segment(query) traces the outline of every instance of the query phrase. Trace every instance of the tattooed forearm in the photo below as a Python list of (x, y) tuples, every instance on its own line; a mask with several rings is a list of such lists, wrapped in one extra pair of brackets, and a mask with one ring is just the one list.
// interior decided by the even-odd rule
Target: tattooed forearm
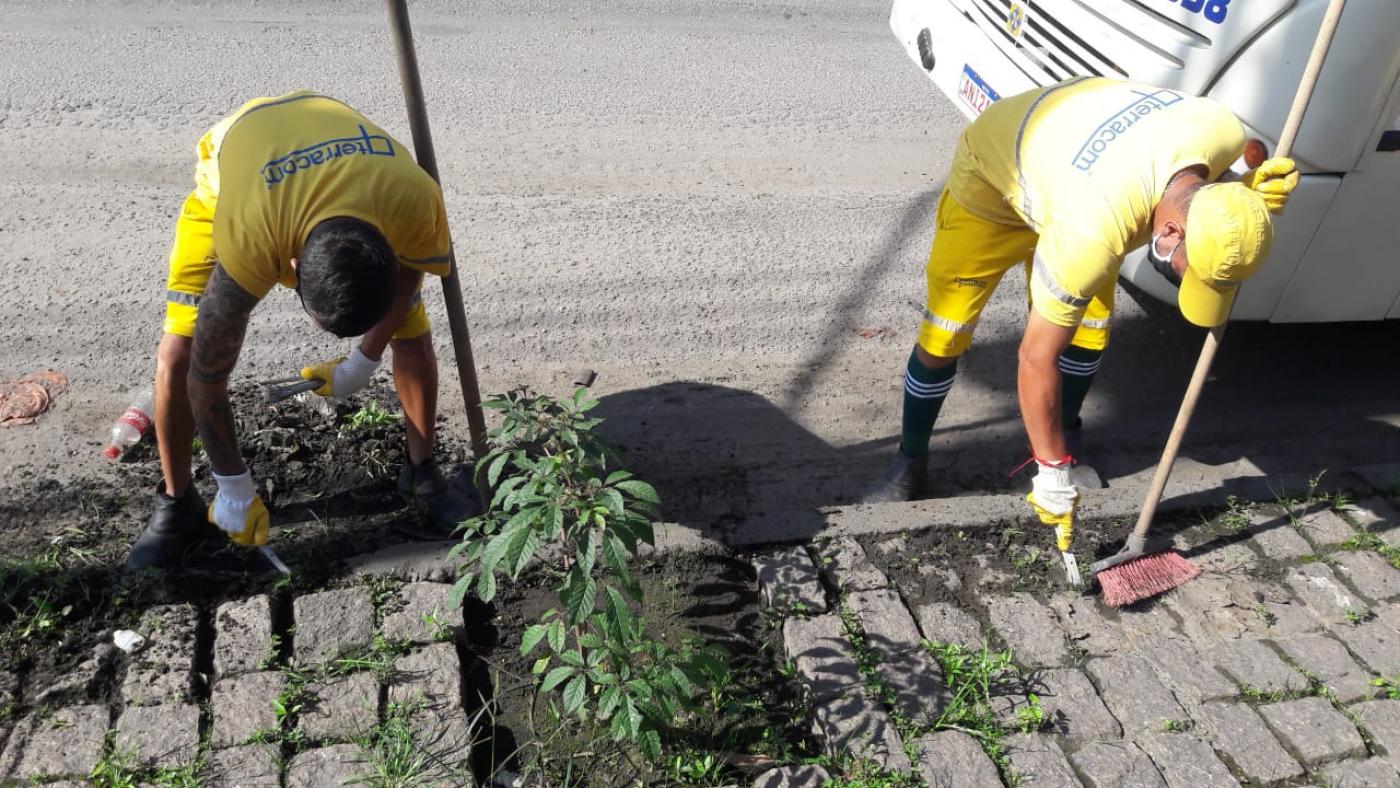
[(190, 378), (205, 383), (216, 383), (226, 381), (237, 361), (246, 329), (249, 315), (258, 301), (234, 281), (220, 266), (216, 266), (200, 302), (192, 351)]
[(257, 301), (228, 276), (220, 266), (216, 267), (199, 305), (188, 383), (191, 406), (205, 451), (215, 472), (224, 475), (241, 474), (246, 469), (238, 445), (233, 411), (228, 399), (227, 380), (237, 361), (250, 313)]

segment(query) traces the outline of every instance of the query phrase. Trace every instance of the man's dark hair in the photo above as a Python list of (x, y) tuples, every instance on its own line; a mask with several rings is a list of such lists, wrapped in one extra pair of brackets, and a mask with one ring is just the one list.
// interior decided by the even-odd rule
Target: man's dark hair
[(304, 307), (324, 329), (342, 338), (359, 336), (379, 322), (388, 311), (394, 298), (398, 264), (395, 254), (384, 237), (373, 225), (357, 219), (338, 217), (320, 222), (309, 232), (301, 251), (297, 264), (298, 290)]

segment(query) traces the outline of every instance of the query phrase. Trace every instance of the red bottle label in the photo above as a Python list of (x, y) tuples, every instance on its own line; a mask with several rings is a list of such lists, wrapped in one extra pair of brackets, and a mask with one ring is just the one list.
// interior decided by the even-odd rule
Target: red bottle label
[(134, 427), (139, 433), (144, 435), (151, 428), (151, 419), (143, 412), (135, 407), (129, 407), (121, 416), (119, 420), (127, 423)]

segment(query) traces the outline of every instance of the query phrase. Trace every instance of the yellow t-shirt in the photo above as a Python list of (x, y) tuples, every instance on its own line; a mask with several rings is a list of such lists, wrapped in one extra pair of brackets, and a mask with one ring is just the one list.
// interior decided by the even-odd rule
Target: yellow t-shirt
[(1143, 84), (1089, 77), (1040, 88), (995, 102), (964, 131), (947, 185), (955, 199), (972, 213), (991, 222), (1028, 226), (1039, 234), (1032, 278), (1032, 299), (1038, 313), (1057, 325), (1076, 327), (1091, 296), (1116, 278), (1125, 253), (1150, 239), (1151, 216), (1171, 176), (1188, 166), (1205, 165), (1213, 182), (1242, 154), (1246, 136), (1240, 122), (1228, 109), (1211, 100)]
[(217, 198), (212, 239), (219, 262), (237, 283), (258, 299), (278, 283), (293, 288), (297, 279), (288, 261), (298, 256), (309, 231), (319, 222), (334, 217), (353, 217), (372, 224), (383, 234), (403, 265), (440, 277), (449, 274), (450, 240), (442, 192), (436, 182), (413, 160), (412, 151), (345, 104), (306, 90), (250, 101), (214, 130), (210, 140), (217, 149), (217, 175), (201, 184)]

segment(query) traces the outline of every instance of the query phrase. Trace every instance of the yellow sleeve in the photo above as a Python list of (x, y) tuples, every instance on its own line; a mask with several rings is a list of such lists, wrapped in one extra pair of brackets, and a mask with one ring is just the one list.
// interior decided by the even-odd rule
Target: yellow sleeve
[(450, 274), (451, 242), (444, 202), (440, 189), (433, 183), (430, 218), (424, 222), (421, 211), (406, 220), (417, 224), (422, 228), (409, 234), (401, 249), (395, 249), (400, 262), (404, 265), (431, 275), (442, 277)]
[(1077, 327), (1082, 321), (1085, 310), (1095, 294), (1116, 276), (1122, 261), (1120, 257), (1099, 243), (1052, 231), (1042, 235), (1033, 257), (1030, 291), (1032, 305), (1036, 312), (1053, 324), (1068, 328)]

